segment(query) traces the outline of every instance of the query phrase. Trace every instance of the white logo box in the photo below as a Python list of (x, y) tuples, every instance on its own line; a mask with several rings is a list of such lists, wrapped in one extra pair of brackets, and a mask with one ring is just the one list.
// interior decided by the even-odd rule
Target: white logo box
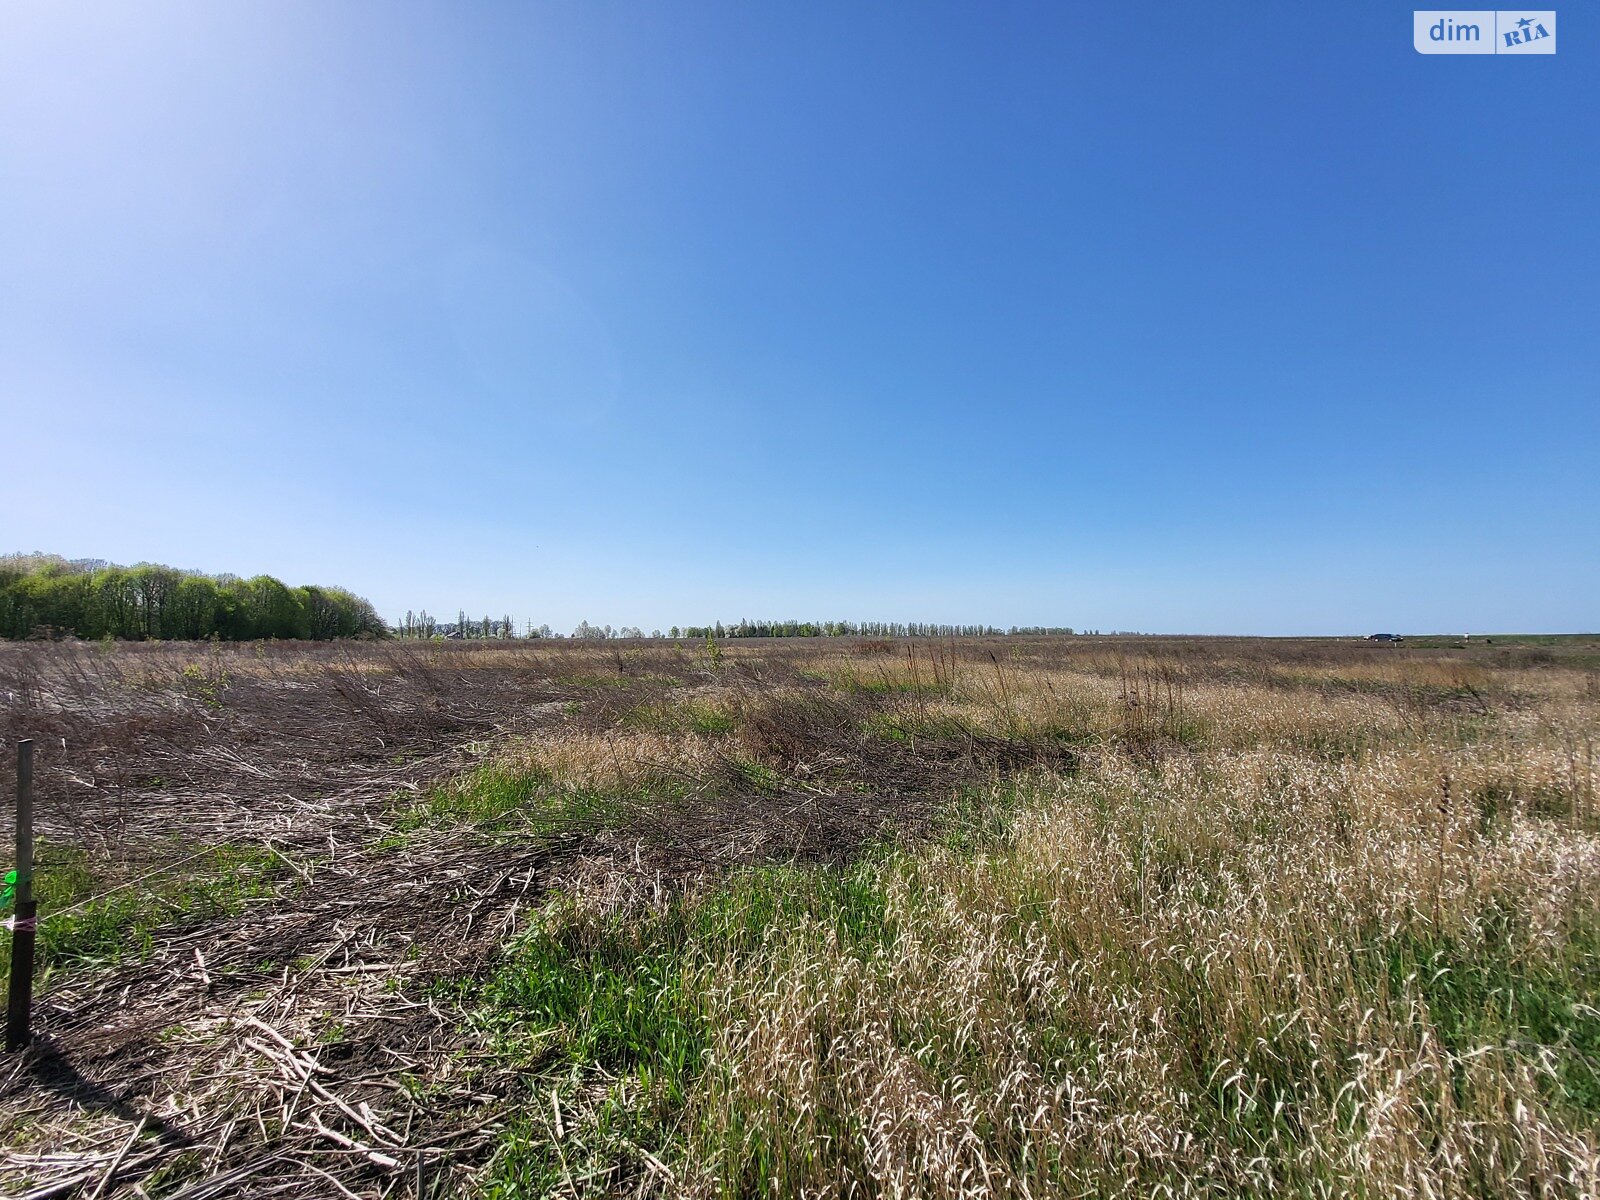
[(1556, 50), (1556, 12), (1552, 10), (1415, 10), (1414, 15), (1414, 48), (1421, 54), (1554, 54)]

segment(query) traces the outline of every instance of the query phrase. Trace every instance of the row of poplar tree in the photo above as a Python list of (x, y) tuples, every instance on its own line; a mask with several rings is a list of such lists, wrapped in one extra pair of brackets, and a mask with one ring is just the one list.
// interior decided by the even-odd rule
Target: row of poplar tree
[[(780, 621), (756, 621), (742, 620), (736, 624), (725, 625), (720, 622), (708, 627), (685, 627), (681, 636), (694, 638), (853, 636), (876, 637), (973, 637), (1021, 634), (1069, 635), (1075, 633), (1071, 627), (1012, 627), (1008, 629), (992, 626), (910, 622), (842, 621), (809, 622), (788, 620)], [(681, 631), (674, 626), (669, 636), (678, 637)]]
[[(970, 637), (1010, 635), (1071, 635), (1076, 631), (1069, 627), (1036, 626), (1003, 628), (994, 626), (920, 623), (825, 621), (741, 621), (737, 623), (682, 627), (673, 625), (665, 636), (672, 639), (718, 639), (748, 637)], [(662, 638), (659, 628), (648, 633), (637, 627), (615, 627), (582, 622), (568, 635), (554, 633), (548, 624), (535, 627), (528, 621), (519, 632), (511, 617), (472, 619), (461, 613), (455, 622), (441, 622), (424, 611), (408, 612), (392, 632), (401, 638), (440, 638), (495, 639), (568, 637), (580, 640)]]
[(77, 636), (81, 638), (254, 640), (268, 638), (325, 640), (343, 637), (384, 637), (388, 630), (369, 602), (339, 587), (290, 587), (266, 574), (247, 579), (229, 575), (207, 575), (156, 564), (123, 567), (97, 560), (68, 560), (52, 555), (0, 556), (0, 638)]

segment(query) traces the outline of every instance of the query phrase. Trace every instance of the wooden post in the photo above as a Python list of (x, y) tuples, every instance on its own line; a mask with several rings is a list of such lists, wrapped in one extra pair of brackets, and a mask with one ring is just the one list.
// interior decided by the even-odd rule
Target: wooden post
[(16, 838), (17, 849), (15, 894), (6, 1031), (6, 1049), (10, 1051), (24, 1048), (31, 1040), (30, 1017), (35, 951), (36, 905), (33, 896), (32, 762), (32, 739), (19, 741), (17, 749)]

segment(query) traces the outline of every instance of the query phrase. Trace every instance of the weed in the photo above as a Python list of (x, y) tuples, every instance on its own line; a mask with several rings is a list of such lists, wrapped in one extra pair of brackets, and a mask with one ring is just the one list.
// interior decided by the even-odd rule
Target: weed
[[(264, 847), (223, 845), (190, 856), (174, 855), (175, 870), (128, 882), (118, 878), (84, 851), (41, 839), (36, 848), (35, 895), (39, 908), (38, 963), (48, 972), (68, 966), (106, 965), (130, 956), (140, 958), (149, 952), (153, 931), (178, 921), (199, 921), (238, 912), (248, 901), (285, 890), (296, 878), (278, 857)], [(0, 942), (0, 970), (9, 970), (10, 942)]]

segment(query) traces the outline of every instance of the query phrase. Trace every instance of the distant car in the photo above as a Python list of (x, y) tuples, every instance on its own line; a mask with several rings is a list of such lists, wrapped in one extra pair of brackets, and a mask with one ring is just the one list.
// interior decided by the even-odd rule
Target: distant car
[(1393, 643), (1402, 643), (1404, 639), (1401, 635), (1389, 633), (1376, 633), (1367, 636), (1366, 640), (1378, 642)]

